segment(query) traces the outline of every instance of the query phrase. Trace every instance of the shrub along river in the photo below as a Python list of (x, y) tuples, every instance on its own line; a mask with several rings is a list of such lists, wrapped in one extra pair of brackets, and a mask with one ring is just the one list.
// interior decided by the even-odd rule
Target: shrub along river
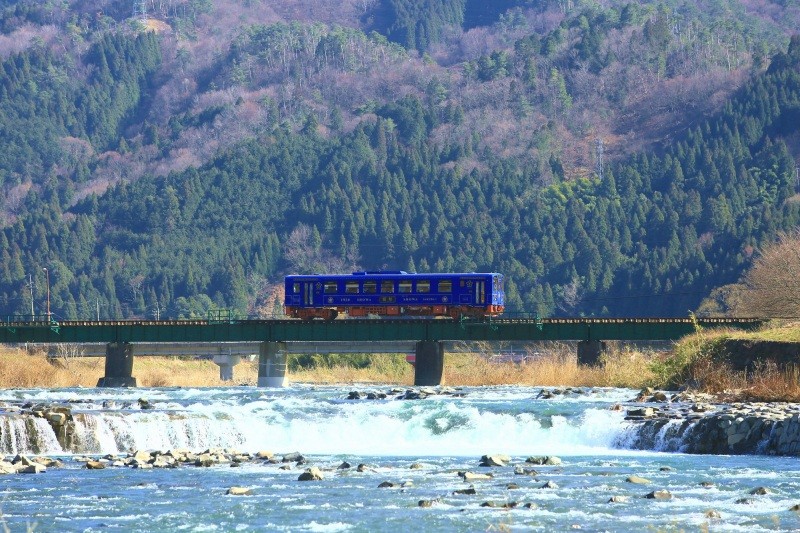
[[(13, 531), (179, 531), (466, 531), (508, 529), (516, 531), (644, 531), (648, 530), (785, 531), (800, 529), (798, 513), (790, 509), (800, 502), (800, 462), (797, 457), (750, 455), (699, 455), (632, 449), (642, 425), (626, 418), (626, 408), (637, 392), (623, 389), (569, 389), (553, 395), (531, 387), (459, 388), (428, 396), (388, 387), (348, 386), (294, 386), (281, 390), (238, 387), (205, 389), (41, 389), (0, 391), (0, 451), (21, 470), (22, 457), (54, 459), (43, 473), (0, 475), (0, 498), (3, 521)], [(323, 479), (300, 481), (299, 476), (312, 467), (318, 467)], [(134, 451), (162, 452), (134, 460), (127, 456)], [(100, 460), (105, 469), (87, 469), (87, 460)], [(248, 491), (247, 495), (227, 495), (232, 486)]]

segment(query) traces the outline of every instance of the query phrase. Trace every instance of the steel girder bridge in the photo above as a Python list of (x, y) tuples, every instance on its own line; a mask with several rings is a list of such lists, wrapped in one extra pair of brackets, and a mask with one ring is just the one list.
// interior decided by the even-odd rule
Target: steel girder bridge
[(0, 326), (0, 343), (10, 344), (31, 343), (106, 343), (105, 375), (98, 386), (136, 386), (131, 372), (136, 343), (259, 343), (259, 386), (281, 386), (286, 384), (286, 354), (307, 352), (307, 343), (324, 343), (329, 353), (347, 353), (348, 343), (374, 343), (377, 352), (391, 350), (394, 344), (399, 352), (412, 341), (415, 349), (415, 385), (433, 385), (441, 383), (444, 357), (444, 341), (578, 341), (578, 361), (583, 364), (595, 364), (608, 341), (661, 341), (676, 340), (701, 328), (725, 327), (739, 329), (754, 329), (763, 323), (762, 319), (742, 318), (508, 318), (456, 320), (444, 319), (348, 319), (327, 321), (271, 320), (160, 320), (78, 321), (20, 320), (9, 316)]

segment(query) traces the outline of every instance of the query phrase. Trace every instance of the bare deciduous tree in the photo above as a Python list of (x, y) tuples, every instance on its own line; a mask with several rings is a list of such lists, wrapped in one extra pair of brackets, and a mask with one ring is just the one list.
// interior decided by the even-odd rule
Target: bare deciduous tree
[(317, 230), (301, 223), (291, 232), (284, 244), (284, 257), (288, 262), (293, 273), (309, 274), (314, 273), (339, 273), (346, 272), (348, 268), (354, 270), (359, 268), (358, 262), (359, 258), (356, 250), (348, 249), (344, 257), (336, 256), (323, 246), (322, 239)]
[(737, 306), (737, 313), (741, 315), (772, 317), (800, 317), (800, 245), (800, 227), (791, 232), (780, 235), (777, 242), (765, 248), (762, 253), (744, 277), (744, 292)]

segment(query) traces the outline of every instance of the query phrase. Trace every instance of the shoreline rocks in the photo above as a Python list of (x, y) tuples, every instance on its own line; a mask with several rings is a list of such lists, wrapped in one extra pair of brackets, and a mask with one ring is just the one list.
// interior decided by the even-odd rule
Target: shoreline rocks
[(629, 448), (698, 454), (747, 454), (770, 455), (800, 455), (800, 404), (776, 402), (713, 403), (713, 397), (706, 394), (679, 393), (662, 400), (651, 391), (644, 391), (636, 400), (640, 405), (631, 405), (626, 412), (625, 420), (632, 423), (624, 444)]

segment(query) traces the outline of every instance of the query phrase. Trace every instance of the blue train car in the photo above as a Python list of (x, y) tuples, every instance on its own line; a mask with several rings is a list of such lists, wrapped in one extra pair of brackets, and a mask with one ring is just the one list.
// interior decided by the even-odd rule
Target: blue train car
[(343, 312), (352, 317), (363, 317), (368, 315), (389, 316), (446, 316), (457, 318), (462, 316), (481, 317), (500, 315), (504, 309), (503, 275), (498, 273), (438, 273), (424, 274), (399, 271), (368, 271), (342, 275), (291, 275), (285, 277), (285, 312), (288, 317), (305, 319), (322, 318), (330, 321)]

